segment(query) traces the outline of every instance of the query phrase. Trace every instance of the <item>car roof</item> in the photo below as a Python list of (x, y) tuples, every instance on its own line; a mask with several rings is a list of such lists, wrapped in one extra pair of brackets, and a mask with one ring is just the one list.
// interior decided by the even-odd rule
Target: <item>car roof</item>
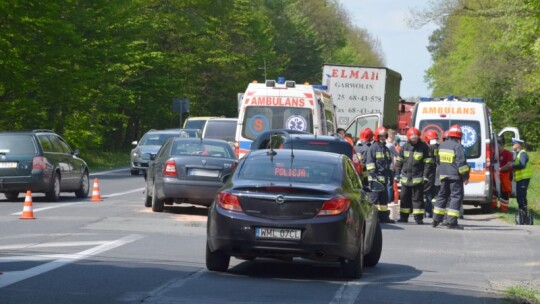
[(223, 143), (229, 145), (229, 144), (227, 141), (219, 139), (198, 138), (193, 137), (172, 137), (172, 139), (170, 140), (177, 141), (195, 142), (210, 143)]
[(216, 121), (236, 121), (239, 119), (237, 118), (211, 118), (213, 119), (209, 119), (207, 123), (209, 122)]
[(337, 136), (324, 135), (302, 134), (291, 134), (284, 140), (287, 141), (301, 141), (316, 140), (332, 142), (341, 142), (349, 144), (349, 143), (342, 138)]
[(172, 129), (162, 129), (158, 130), (154, 129), (149, 130), (147, 133), (152, 133), (169, 134), (174, 134), (178, 133), (182, 130), (199, 130), (197, 129), (189, 129), (176, 128)]

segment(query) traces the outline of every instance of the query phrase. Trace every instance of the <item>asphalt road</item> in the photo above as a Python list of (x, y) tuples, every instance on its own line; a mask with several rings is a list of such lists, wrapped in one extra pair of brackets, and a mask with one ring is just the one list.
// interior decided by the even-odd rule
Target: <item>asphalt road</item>
[(101, 202), (76, 199), (72, 194), (63, 194), (60, 203), (50, 203), (40, 194), (33, 194), (34, 220), (19, 220), (24, 200), (21, 194), (20, 202), (8, 202), (0, 193), (0, 303), (50, 304), (67, 303), (435, 303), (501, 303), (505, 295), (501, 291), (511, 286), (522, 285), (529, 288), (540, 288), (540, 226), (517, 226), (506, 224), (489, 215), (479, 215), (476, 209), (466, 211), (463, 232), (412, 224), (383, 224), (383, 251), (380, 263), (375, 268), (366, 268), (363, 279), (350, 281), (343, 279), (338, 265), (296, 260), (292, 262), (264, 259), (245, 261), (232, 259), (228, 273), (208, 272), (205, 267), (206, 208), (180, 205), (169, 207), (162, 213), (153, 213), (143, 205), (143, 176), (130, 176), (128, 170), (101, 173), (90, 177), (99, 179)]

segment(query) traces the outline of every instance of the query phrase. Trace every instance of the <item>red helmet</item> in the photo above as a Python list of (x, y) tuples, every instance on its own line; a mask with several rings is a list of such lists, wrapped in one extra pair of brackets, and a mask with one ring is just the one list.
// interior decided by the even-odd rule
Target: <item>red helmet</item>
[(442, 138), (443, 140), (443, 141), (448, 139), (448, 131), (444, 131), (443, 134)]
[(360, 140), (365, 141), (371, 141), (373, 138), (373, 131), (369, 128), (364, 128), (361, 132), (359, 138), (360, 136)]
[(427, 143), (434, 139), (438, 139), (439, 136), (436, 130), (431, 129), (427, 131), (426, 131), (424, 135), (424, 141)]
[(420, 132), (417, 128), (411, 127), (413, 128), (409, 128), (406, 135), (408, 140), (411, 140), (415, 138), (418, 140), (420, 137)]
[(452, 137), (460, 139), (462, 138), (462, 130), (460, 126), (456, 124), (457, 125), (452, 125), (448, 131), (448, 137)]
[(388, 135), (387, 129), (385, 127), (381, 126), (375, 130), (374, 137), (375, 141), (379, 141), (379, 137), (380, 135), (385, 136), (387, 137)]

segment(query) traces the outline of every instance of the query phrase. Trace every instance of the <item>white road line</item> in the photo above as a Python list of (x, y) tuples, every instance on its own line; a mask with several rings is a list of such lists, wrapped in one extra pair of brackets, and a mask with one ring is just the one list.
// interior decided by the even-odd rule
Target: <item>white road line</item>
[(135, 189), (123, 192), (110, 194), (108, 195), (102, 195), (103, 198), (114, 197), (137, 192), (141, 192), (144, 191), (144, 188), (137, 188), (139, 189)]
[(112, 173), (114, 173), (118, 172), (125, 171), (129, 170), (129, 167), (125, 167), (127, 168), (116, 169), (107, 171), (103, 171), (99, 172), (91, 173), (90, 176), (101, 175), (106, 175)]
[(44, 243), (32, 243), (20, 244), (8, 245), (0, 246), (0, 250), (11, 250), (20, 249), (37, 248), (60, 247), (67, 247), (86, 246), (103, 244), (105, 241), (82, 241), (78, 242), (66, 242)]
[[(33, 212), (37, 212), (56, 208), (65, 207), (77, 204), (85, 203), (89, 201), (85, 201), (73, 203), (64, 203), (52, 206), (51, 206), (40, 208), (33, 209)], [(127, 194), (139, 192), (143, 192), (145, 188), (137, 188), (139, 189), (135, 189), (123, 192), (115, 193), (107, 195), (103, 195), (100, 197), (104, 198), (108, 198), (115, 197)], [(10, 214), (12, 215), (21, 215), (22, 211), (14, 213)]]
[[(33, 212), (37, 212), (52, 209), (57, 208), (74, 205), (75, 204), (79, 204), (84, 202), (78, 202), (76, 203), (65, 203), (52, 206), (45, 207), (41, 208), (37, 208), (32, 210)], [(17, 212), (10, 215), (20, 215), (22, 214), (22, 210), (21, 212)]]
[(344, 284), (337, 290), (333, 298), (329, 304), (339, 304), (356, 303), (356, 299), (357, 299), (361, 292), (363, 287), (366, 283), (352, 281)]
[(133, 234), (114, 241), (103, 242), (101, 245), (73, 254), (69, 254), (59, 255), (59, 258), (55, 260), (23, 271), (5, 272), (0, 276), (0, 288), (2, 288), (13, 284), (58, 268), (74, 262), (78, 260), (90, 257), (126, 244), (137, 240), (143, 237), (142, 235), (137, 235)]

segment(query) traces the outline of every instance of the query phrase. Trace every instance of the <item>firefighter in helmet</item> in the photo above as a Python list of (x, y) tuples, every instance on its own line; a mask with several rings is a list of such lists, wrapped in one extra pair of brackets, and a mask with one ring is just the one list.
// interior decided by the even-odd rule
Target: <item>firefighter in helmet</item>
[(368, 177), (369, 175), (366, 167), (366, 163), (368, 151), (372, 143), (373, 137), (373, 131), (369, 128), (364, 128), (361, 132), (359, 136), (359, 140), (357, 144), (354, 148), (358, 158), (361, 163), (363, 171), (362, 176), (362, 180), (364, 185), (368, 185)]
[(467, 163), (463, 148), (460, 142), (462, 137), (462, 131), (460, 125), (452, 125), (448, 131), (448, 139), (439, 146), (439, 172), (441, 184), (434, 208), (433, 222), (431, 226), (436, 227), (442, 222), (446, 213), (448, 229), (463, 229), (458, 224), (464, 196), (464, 185), (468, 184), (470, 167)]
[(431, 161), (425, 165), (429, 168), (427, 168), (427, 181), (424, 185), (425, 209), (426, 217), (431, 218), (433, 209), (433, 204), (439, 189), (440, 182), (436, 180), (438, 165), (439, 135), (436, 130), (431, 129), (426, 131), (424, 135), (424, 142), (429, 145), (430, 157)]
[[(387, 188), (391, 174), (390, 170), (392, 170), (392, 157), (388, 148), (386, 145), (386, 139), (388, 135), (387, 129), (381, 125), (374, 131), (374, 141), (368, 151), (366, 158), (366, 168), (369, 174), (368, 177), (369, 181), (377, 181), (383, 184)], [(379, 221), (383, 223), (395, 223), (395, 221), (390, 219), (388, 205), (388, 191), (381, 191), (379, 192), (370, 192), (370, 198), (371, 202), (378, 207)]]
[(407, 134), (407, 141), (401, 149), (396, 164), (396, 180), (401, 183), (400, 206), (400, 219), (397, 221), (407, 223), (412, 208), (412, 212), (414, 219), (417, 224), (423, 224), (424, 210), (424, 183), (427, 182), (428, 165), (432, 163), (433, 159), (431, 158), (428, 145), (420, 139), (420, 131), (413, 127), (408, 129)]

